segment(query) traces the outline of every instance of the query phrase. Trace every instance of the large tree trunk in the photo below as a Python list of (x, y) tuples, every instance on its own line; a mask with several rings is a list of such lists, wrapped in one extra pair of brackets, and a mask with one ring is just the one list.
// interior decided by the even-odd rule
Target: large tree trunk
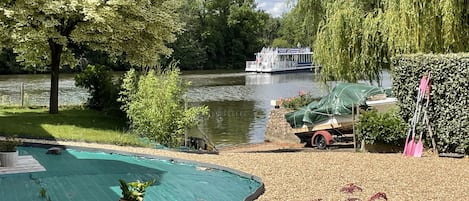
[(52, 114), (57, 114), (58, 112), (58, 98), (59, 78), (60, 58), (62, 53), (63, 47), (63, 45), (59, 44), (58, 44), (50, 39), (49, 44), (51, 52), (51, 83), (50, 96), (49, 113)]

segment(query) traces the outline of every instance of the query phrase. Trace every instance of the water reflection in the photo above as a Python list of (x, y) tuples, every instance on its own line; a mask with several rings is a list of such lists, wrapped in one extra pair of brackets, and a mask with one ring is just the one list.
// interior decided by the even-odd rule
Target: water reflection
[[(270, 100), (294, 96), (298, 95), (299, 91), (310, 92), (318, 98), (328, 93), (314, 78), (314, 74), (310, 73), (271, 74), (253, 73), (222, 73), (220, 74), (198, 74), (182, 75), (183, 79), (192, 83), (186, 96), (191, 105), (207, 105), (210, 110), (210, 116), (205, 119), (198, 129), (190, 129), (191, 134), (198, 135), (202, 132), (211, 137), (216, 145), (227, 145), (247, 143), (257, 143), (263, 141), (268, 115), (273, 108), (270, 104)], [(0, 96), (9, 98), (13, 103), (20, 104), (20, 86), (23, 81), (31, 105), (48, 105), (50, 81), (49, 75), (9, 75), (0, 77)], [(59, 90), (59, 101), (60, 105), (75, 104), (80, 104), (86, 101), (88, 94), (86, 90), (74, 86), (73, 75), (63, 74), (60, 79)], [(389, 73), (385, 71), (383, 75), (382, 87), (391, 87), (391, 81)]]
[[(224, 145), (246, 143), (258, 143), (263, 141), (268, 119), (268, 115), (273, 108), (270, 104), (270, 100), (278, 99), (282, 97), (290, 97), (298, 95), (299, 91), (310, 92), (316, 97), (320, 97), (325, 95), (329, 92), (315, 80), (315, 75), (311, 73), (269, 74), (253, 73), (232, 73), (230, 74), (222, 74), (196, 75), (182, 76), (187, 80), (192, 82), (192, 86), (187, 94), (188, 99), (194, 104), (198, 104), (207, 105), (211, 111), (209, 117), (204, 120), (199, 129), (192, 129), (191, 133), (196, 135), (200, 134), (200, 130), (209, 135), (216, 145)], [(390, 74), (386, 71), (382, 75), (382, 87), (391, 87)], [(329, 83), (331, 89), (336, 83)]]
[[(263, 141), (268, 115), (271, 109), (270, 100), (277, 99), (281, 97), (289, 97), (297, 95), (301, 91), (309, 92), (316, 91), (315, 95), (322, 96), (320, 85), (314, 83), (314, 75), (310, 73), (272, 74), (234, 73), (236, 74), (220, 74), (198, 75), (182, 76), (187, 80), (192, 82), (192, 86), (187, 94), (188, 100), (197, 105), (207, 105), (210, 110), (210, 116), (205, 119), (199, 129), (211, 137), (216, 145), (226, 145), (246, 143), (258, 143)], [(191, 133), (197, 135), (200, 131), (192, 129)]]
[(207, 134), (210, 139), (217, 145), (240, 144), (249, 142), (253, 140), (249, 134), (252, 129), (251, 126), (256, 118), (263, 115), (263, 111), (256, 111), (254, 107), (256, 103), (253, 101), (207, 101), (199, 104), (206, 105), (211, 109), (208, 117), (204, 118), (203, 122), (199, 127), (200, 130), (192, 129), (190, 133), (195, 134), (202, 132)]
[[(9, 105), (21, 105), (21, 87), (24, 83), (24, 88), (25, 98), (24, 103), (28, 105), (39, 105), (44, 106), (49, 104), (50, 79), (50, 75), (44, 74), (36, 74), (34, 75), (0, 75), (0, 104)], [(59, 82), (59, 105), (66, 105), (81, 104), (85, 102), (89, 96), (88, 92), (84, 89), (75, 87), (74, 76), (73, 74), (61, 74)]]

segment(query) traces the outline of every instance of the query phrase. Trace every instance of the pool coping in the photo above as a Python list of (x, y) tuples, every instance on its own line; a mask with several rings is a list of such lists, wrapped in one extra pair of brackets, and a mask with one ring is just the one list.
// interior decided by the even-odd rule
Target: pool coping
[[(219, 165), (178, 158), (148, 154), (138, 153), (104, 148), (86, 147), (77, 146), (71, 145), (65, 145), (50, 143), (51, 144), (40, 142), (42, 143), (34, 142), (23, 142), (22, 146), (27, 147), (37, 147), (44, 148), (59, 147), (63, 149), (72, 149), (82, 151), (99, 152), (103, 152), (111, 154), (117, 154), (134, 156), (148, 158), (152, 159), (165, 160), (172, 161), (180, 163), (188, 163), (209, 168), (216, 169), (224, 171), (244, 177), (255, 181), (260, 183), (260, 186), (251, 194), (245, 197), (244, 201), (253, 201), (259, 198), (265, 191), (265, 186), (261, 178), (235, 169)], [(183, 153), (188, 153), (186, 152), (180, 152)]]

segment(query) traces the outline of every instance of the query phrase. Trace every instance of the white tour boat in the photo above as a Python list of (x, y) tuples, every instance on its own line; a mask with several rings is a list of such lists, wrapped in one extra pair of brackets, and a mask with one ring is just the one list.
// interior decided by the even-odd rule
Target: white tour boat
[(273, 73), (277, 72), (298, 71), (313, 71), (314, 65), (312, 60), (313, 56), (313, 53), (309, 47), (301, 48), (263, 48), (260, 52), (256, 53), (256, 61), (247, 61), (245, 72), (262, 72)]

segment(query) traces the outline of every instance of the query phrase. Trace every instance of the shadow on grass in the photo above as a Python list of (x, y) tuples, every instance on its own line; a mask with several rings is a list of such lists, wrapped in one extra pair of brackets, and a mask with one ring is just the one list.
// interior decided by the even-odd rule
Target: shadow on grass
[(56, 140), (57, 136), (65, 136), (69, 133), (91, 132), (98, 133), (102, 131), (122, 131), (126, 130), (125, 120), (116, 116), (110, 116), (98, 111), (76, 108), (59, 108), (59, 114), (49, 114), (47, 108), (0, 108), (0, 135), (7, 136), (13, 136), (25, 138)]

